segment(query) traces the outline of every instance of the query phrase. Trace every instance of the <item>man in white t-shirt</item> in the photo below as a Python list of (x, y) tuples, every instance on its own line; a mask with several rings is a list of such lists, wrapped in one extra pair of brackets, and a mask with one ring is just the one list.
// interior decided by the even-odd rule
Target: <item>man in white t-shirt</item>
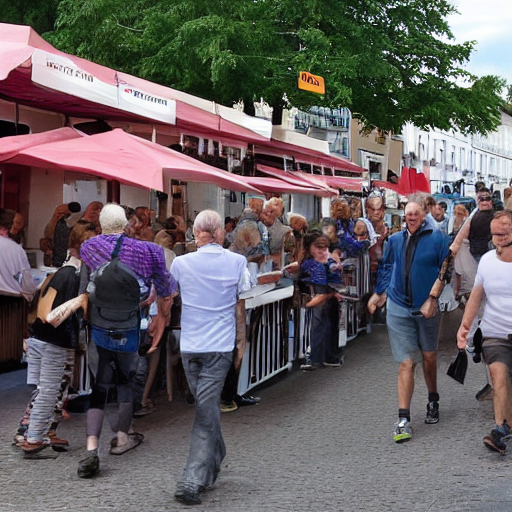
[(199, 494), (211, 486), (217, 478), (226, 450), (220, 427), (220, 396), (227, 373), (231, 365), (236, 333), (235, 310), (238, 295), (250, 289), (250, 278), (245, 257), (225, 249), (221, 246), (224, 236), (222, 219), (216, 211), (204, 210), (196, 217), (193, 229), (198, 251), (175, 258), (170, 269), (173, 289), (179, 287), (182, 304), (180, 347), (183, 365), (190, 389), (195, 399), (196, 413), (191, 435), (189, 456), (181, 480), (176, 487), (175, 498), (186, 505), (202, 503)]
[(482, 351), (484, 360), (488, 365), (494, 393), (493, 403), (496, 426), (483, 439), (485, 446), (504, 455), (506, 448), (505, 440), (511, 436), (512, 412), (512, 389), (510, 379), (510, 372), (512, 368), (512, 318), (510, 314), (512, 306), (512, 242), (512, 212), (501, 211), (496, 213), (491, 222), (492, 241), (497, 249), (483, 254), (478, 267), (474, 287), (466, 307), (462, 322), (457, 335), (457, 342), (460, 350), (466, 347), (470, 327), (479, 310), (484, 294), (487, 300), (480, 326), (483, 337)]
[(23, 248), (13, 240), (9, 238), (9, 234), (14, 218), (15, 212), (0, 208), (0, 295), (4, 295), (16, 297), (24, 296), (27, 300), (31, 300), (36, 288), (33, 278), (30, 271), (30, 265), (28, 261), (27, 256)]

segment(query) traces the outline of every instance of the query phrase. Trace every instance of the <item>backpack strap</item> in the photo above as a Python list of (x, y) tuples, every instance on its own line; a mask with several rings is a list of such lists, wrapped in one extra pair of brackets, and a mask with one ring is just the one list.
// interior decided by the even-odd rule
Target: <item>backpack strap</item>
[(124, 234), (121, 234), (121, 235), (117, 240), (116, 244), (112, 253), (111, 254), (111, 258), (113, 259), (118, 257), (120, 252), (121, 248), (123, 242)]

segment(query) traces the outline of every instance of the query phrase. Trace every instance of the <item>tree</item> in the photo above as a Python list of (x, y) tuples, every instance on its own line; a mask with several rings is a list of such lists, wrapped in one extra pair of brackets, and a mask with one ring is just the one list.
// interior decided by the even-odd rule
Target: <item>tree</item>
[(37, 32), (41, 34), (48, 31), (53, 30), (57, 15), (57, 8), (60, 0), (0, 0), (0, 21), (4, 23), (31, 25)]
[[(227, 105), (242, 100), (247, 107), (262, 96), (278, 113), (286, 104), (284, 95), (293, 106), (305, 108), (313, 104), (332, 107), (347, 106), (366, 126), (399, 132), (404, 123), (409, 121), (422, 128), (458, 129), (464, 133), (486, 133), (498, 127), (503, 102), (500, 93), (505, 81), (496, 76), (474, 77), (462, 69), (476, 42), (455, 43), (446, 19), (455, 9), (445, 0), (104, 0), (61, 0), (55, 31), (45, 35), (57, 48), (183, 91)], [(298, 74), (304, 70), (323, 76), (326, 83), (326, 95), (320, 96), (297, 89)], [(459, 85), (460, 80), (466, 80), (466, 86)]]

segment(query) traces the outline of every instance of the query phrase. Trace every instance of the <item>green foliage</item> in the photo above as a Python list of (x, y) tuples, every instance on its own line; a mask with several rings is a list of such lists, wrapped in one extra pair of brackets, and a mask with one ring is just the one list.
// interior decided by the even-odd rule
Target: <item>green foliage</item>
[[(407, 120), (420, 127), (455, 128), (468, 133), (486, 133), (495, 129), (499, 122), (499, 110), (503, 103), (499, 95), (505, 83), (497, 77), (475, 78), (460, 68), (470, 57), (474, 42), (455, 44), (445, 18), (455, 10), (447, 0), (96, 0), (60, 0), (56, 29), (44, 36), (60, 49), (183, 91), (228, 105), (242, 99), (246, 106), (262, 97), (278, 110), (284, 106), (284, 93), (292, 105), (304, 108), (312, 104), (335, 107), (346, 106), (368, 127), (374, 126), (397, 132)], [(325, 77), (326, 94), (321, 96), (297, 89), (298, 74), (303, 70)], [(470, 87), (458, 85), (464, 79)]]
[(57, 8), (60, 0), (0, 0), (0, 22), (14, 24), (30, 25), (40, 34), (48, 31), (53, 30), (57, 14)]

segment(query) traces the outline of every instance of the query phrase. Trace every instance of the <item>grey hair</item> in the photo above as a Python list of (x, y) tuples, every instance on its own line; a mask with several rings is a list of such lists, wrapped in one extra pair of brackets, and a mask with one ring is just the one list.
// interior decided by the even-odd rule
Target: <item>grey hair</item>
[(223, 229), (223, 222), (221, 216), (216, 211), (212, 210), (202, 210), (196, 217), (193, 225), (193, 229), (194, 233), (198, 233), (205, 232), (210, 234), (215, 239)]
[(425, 212), (425, 200), (426, 194), (416, 193), (418, 194), (412, 194), (408, 196), (408, 203), (406, 204), (413, 203), (419, 205), (421, 209)]
[(123, 231), (127, 224), (126, 214), (124, 208), (116, 204), (111, 203), (104, 206), (101, 211), (99, 216), (99, 220), (103, 235), (104, 234), (109, 234)]

